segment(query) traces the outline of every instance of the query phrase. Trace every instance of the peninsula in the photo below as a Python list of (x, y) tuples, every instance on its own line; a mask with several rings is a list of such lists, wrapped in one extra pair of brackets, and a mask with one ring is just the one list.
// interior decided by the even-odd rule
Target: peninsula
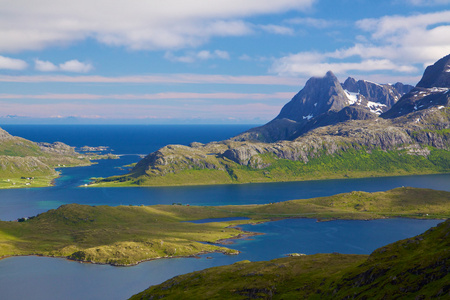
[(50, 186), (52, 181), (60, 175), (55, 169), (60, 168), (91, 165), (93, 160), (109, 158), (116, 158), (118, 157), (110, 154), (88, 153), (77, 153), (74, 148), (61, 142), (49, 143), (37, 143), (17, 136), (13, 136), (4, 130), (0, 128), (0, 189), (31, 187), (41, 187)]
[(163, 186), (242, 183), (386, 176), (413, 174), (446, 173), (450, 170), (450, 60), (450, 54), (426, 69), (421, 81), (414, 87), (401, 84), (380, 84), (348, 78), (342, 85), (331, 71), (322, 78), (311, 78), (297, 95), (283, 107), (279, 115), (266, 125), (252, 129), (228, 140), (203, 144), (193, 142), (189, 146), (177, 145), (168, 145), (148, 155), (136, 164), (127, 175), (96, 179), (90, 186)]
[[(0, 221), (0, 257), (23, 255), (38, 255), (60, 257), (86, 262), (117, 265), (131, 265), (151, 259), (197, 255), (198, 253), (219, 252), (230, 254), (238, 254), (235, 250), (218, 245), (222, 239), (238, 238), (243, 234), (253, 234), (246, 232), (242, 232), (236, 225), (290, 218), (313, 218), (324, 221), (338, 219), (371, 219), (397, 217), (445, 219), (450, 217), (450, 192), (405, 187), (377, 193), (356, 192), (303, 200), (297, 200), (261, 205), (211, 206), (164, 205), (144, 206), (120, 206), (116, 207), (67, 204), (34, 217), (22, 219), (18, 222)], [(229, 218), (244, 217), (249, 219), (231, 220), (203, 223), (194, 223), (189, 221), (214, 218)]]
[(447, 269), (450, 258), (450, 219), (420, 235), (384, 246), (367, 255), (354, 255), (334, 253), (330, 254), (303, 255), (258, 262), (243, 261), (227, 266), (217, 267), (177, 276), (161, 284), (152, 287), (130, 298), (131, 300), (157, 299), (351, 299), (448, 299), (450, 295), (450, 274)]

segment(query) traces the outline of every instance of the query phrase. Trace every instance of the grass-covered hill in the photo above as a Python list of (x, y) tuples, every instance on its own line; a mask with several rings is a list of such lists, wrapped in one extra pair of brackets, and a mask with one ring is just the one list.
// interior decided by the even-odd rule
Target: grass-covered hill
[[(76, 260), (117, 265), (127, 265), (139, 263), (144, 260), (167, 257), (188, 256), (200, 253), (220, 251), (224, 253), (237, 254), (235, 250), (210, 244), (225, 239), (236, 238), (244, 232), (232, 226), (238, 224), (270, 221), (274, 219), (307, 217), (323, 220), (342, 219), (370, 219), (392, 217), (435, 218), (450, 218), (450, 192), (410, 188), (399, 188), (390, 191), (373, 193), (355, 192), (326, 197), (290, 201), (261, 205), (217, 206), (212, 207), (202, 206), (169, 205), (141, 206), (121, 206), (117, 207), (101, 206), (94, 207), (75, 204), (64, 205), (57, 209), (46, 212), (22, 222), (10, 222), (0, 221), (0, 257), (19, 255), (39, 255), (65, 257)], [(215, 222), (199, 224), (185, 221), (225, 217), (248, 217), (249, 220)]]
[(450, 171), (450, 107), (441, 106), (415, 112), (395, 119), (387, 119), (377, 118), (369, 120), (355, 120), (328, 126), (317, 128), (291, 141), (279, 141), (275, 143), (267, 143), (251, 141), (234, 141), (230, 140), (205, 144), (194, 143), (189, 146), (170, 145), (150, 154), (135, 165), (130, 174), (97, 180), (91, 186), (134, 186), (138, 185), (155, 186), (216, 184), (285, 181), (403, 175), (414, 174), (445, 173)]
[(144, 299), (334, 299), (450, 299), (450, 221), (448, 220), (418, 236), (387, 245), (376, 250), (369, 256), (363, 255), (323, 254), (295, 256), (263, 262), (242, 261), (232, 265), (212, 268), (175, 277), (159, 285), (154, 286), (132, 297), (133, 300)]
[(34, 187), (49, 185), (50, 181), (58, 175), (54, 168), (68, 166), (88, 165), (90, 162), (88, 158), (75, 152), (73, 148), (62, 143), (57, 142), (52, 144), (46, 143), (36, 143), (19, 137), (13, 136), (0, 128), (0, 188), (13, 188), (29, 186)]
[(93, 186), (126, 186), (135, 185), (158, 186), (241, 183), (381, 176), (450, 172), (450, 76), (447, 71), (450, 67), (450, 54), (429, 67), (417, 86), (399, 98), (403, 92), (402, 85), (382, 85), (350, 79), (341, 85), (332, 72), (328, 72), (324, 78), (311, 78), (297, 95), (283, 107), (279, 115), (267, 124), (249, 130), (229, 140), (207, 144), (193, 143), (189, 146), (171, 145), (162, 148), (144, 158), (126, 175), (97, 180)]

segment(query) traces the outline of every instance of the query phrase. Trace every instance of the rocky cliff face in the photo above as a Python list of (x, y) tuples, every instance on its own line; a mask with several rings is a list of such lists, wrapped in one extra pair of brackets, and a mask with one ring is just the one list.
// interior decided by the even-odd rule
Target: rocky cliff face
[(450, 54), (435, 63), (434, 65), (427, 67), (422, 78), (416, 86), (416, 87), (406, 94), (387, 112), (380, 116), (384, 118), (394, 118), (406, 115), (416, 111), (425, 110), (434, 107), (448, 107), (450, 100)]
[(350, 96), (354, 98), (355, 103), (368, 108), (373, 112), (378, 114), (388, 110), (399, 100), (402, 95), (411, 90), (414, 87), (409, 85), (404, 85), (401, 83), (396, 83), (395, 85), (374, 83), (369, 81), (363, 80), (356, 81), (356, 80), (350, 77), (342, 84), (344, 89)]
[(349, 100), (346, 96), (338, 80), (330, 70), (323, 78), (318, 78), (314, 77), (308, 80), (303, 89), (298, 94), (294, 96), (292, 100), (284, 106), (279, 114), (275, 119), (287, 119), (299, 122), (305, 122), (319, 115), (328, 111), (338, 111), (350, 104)]
[(305, 133), (319, 127), (332, 125), (351, 120), (363, 120), (374, 119), (378, 115), (389, 110), (406, 91), (410, 91), (414, 87), (400, 83), (394, 85), (386, 84), (379, 84), (362, 80), (357, 81), (350, 76), (342, 85), (330, 70), (324, 77), (320, 78), (315, 77), (308, 80), (304, 88), (287, 103), (276, 118), (265, 125), (250, 130), (233, 138), (236, 141), (276, 142), (282, 140), (293, 140)]
[[(450, 110), (448, 98), (449, 87), (439, 87), (424, 85), (412, 89), (399, 100), (390, 111), (379, 116), (371, 111), (367, 106), (362, 105), (364, 98), (369, 102), (377, 101), (387, 106), (394, 102), (400, 93), (395, 86), (404, 91), (411, 89), (403, 84), (389, 85), (380, 85), (350, 78), (341, 86), (334, 75), (330, 71), (325, 77), (310, 79), (306, 85), (282, 110), (277, 118), (265, 125), (248, 131), (236, 137), (226, 141), (210, 143), (205, 145), (196, 143), (189, 146), (170, 145), (152, 153), (138, 163), (128, 176), (135, 178), (143, 176), (164, 176), (168, 174), (176, 174), (185, 170), (214, 170), (228, 173), (232, 178), (236, 178), (236, 172), (246, 172), (239, 168), (244, 167), (248, 170), (265, 170), (261, 176), (271, 177), (271, 165), (281, 166), (279, 160), (308, 163), (319, 157), (342, 155), (350, 151), (357, 153), (365, 152), (363, 160), (370, 157), (373, 151), (391, 152), (401, 156), (406, 155), (428, 159), (436, 149), (443, 150), (446, 154), (441, 153), (440, 164), (445, 170), (450, 167)], [(437, 75), (432, 72), (436, 70), (447, 73), (450, 68), (446, 59), (445, 64), (438, 62), (438, 67), (428, 69), (427, 82), (445, 83), (446, 74)], [(294, 165), (289, 165), (285, 171), (295, 175)], [(384, 158), (375, 164), (390, 164)], [(395, 108), (394, 117), (387, 117), (389, 112)], [(395, 163), (402, 164), (406, 161), (400, 157)], [(351, 92), (358, 101), (354, 102), (350, 101)], [(345, 167), (353, 168), (350, 161)], [(252, 175), (245, 173), (243, 177)], [(409, 110), (407, 105), (413, 105)]]

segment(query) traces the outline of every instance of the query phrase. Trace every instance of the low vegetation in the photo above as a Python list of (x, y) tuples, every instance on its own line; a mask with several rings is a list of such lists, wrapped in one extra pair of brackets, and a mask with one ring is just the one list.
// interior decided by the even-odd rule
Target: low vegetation
[[(97, 178), (90, 186), (95, 187), (144, 186), (165, 186), (222, 184), (292, 181), (328, 179), (373, 177), (406, 175), (415, 174), (450, 173), (450, 151), (429, 147), (420, 150), (402, 149), (398, 150), (364, 149), (348, 148), (330, 155), (317, 153), (308, 159), (307, 163), (298, 160), (280, 159), (270, 152), (253, 156), (252, 160), (258, 163), (242, 165), (221, 156), (208, 158), (215, 167), (211, 168), (200, 167), (186, 163), (175, 165), (178, 169), (165, 170), (165, 168), (176, 168), (172, 165), (158, 167), (158, 172), (136, 172), (121, 176), (115, 176), (107, 178)], [(427, 155), (411, 154), (411, 151), (424, 151)]]
[[(399, 188), (390, 191), (373, 193), (355, 192), (305, 200), (296, 200), (263, 205), (213, 206), (162, 205), (148, 206), (124, 206), (114, 207), (102, 206), (94, 207), (76, 204), (64, 205), (55, 210), (51, 210), (29, 219), (22, 219), (17, 222), (0, 222), (0, 257), (16, 255), (39, 255), (65, 257), (76, 260), (117, 265), (130, 265), (145, 260), (165, 257), (188, 256), (200, 253), (218, 251), (235, 255), (235, 250), (211, 244), (223, 239), (236, 238), (243, 233), (240, 229), (232, 226), (239, 224), (269, 221), (274, 219), (308, 217), (322, 220), (343, 219), (370, 219), (390, 217), (436, 218), (450, 218), (450, 192), (410, 188)], [(185, 221), (225, 217), (247, 217), (247, 220), (217, 222), (198, 224)]]
[(448, 299), (450, 295), (450, 274), (447, 269), (450, 258), (450, 220), (439, 225), (416, 237), (400, 241), (375, 250), (370, 256), (362, 255), (323, 254), (296, 256), (261, 262), (242, 261), (232, 265), (212, 268), (175, 277), (159, 285), (154, 286), (132, 297), (133, 300), (146, 299), (342, 299)]
[(55, 169), (60, 168), (78, 166), (86, 166), (91, 164), (91, 160), (104, 159), (113, 159), (119, 157), (109, 154), (103, 155), (87, 153), (88, 154), (82, 154), (75, 152), (74, 148), (59, 142), (51, 143), (37, 143), (18, 137), (13, 136), (0, 128), (0, 189), (28, 187), (42, 187), (51, 185), (52, 180), (56, 178), (59, 174)]

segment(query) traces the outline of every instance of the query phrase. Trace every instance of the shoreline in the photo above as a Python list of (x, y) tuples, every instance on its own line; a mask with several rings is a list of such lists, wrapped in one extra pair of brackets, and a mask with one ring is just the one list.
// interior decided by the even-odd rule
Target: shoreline
[(443, 175), (449, 175), (450, 172), (423, 172), (419, 173), (399, 174), (374, 175), (368, 176), (342, 176), (321, 178), (301, 179), (285, 180), (259, 181), (239, 182), (209, 183), (196, 183), (176, 184), (146, 185), (142, 185), (131, 183), (121, 182), (117, 181), (102, 183), (90, 183), (85, 186), (79, 186), (81, 187), (104, 188), (143, 188), (156, 187), (154, 188), (163, 187), (189, 187), (193, 186), (197, 187), (202, 186), (212, 186), (235, 185), (258, 184), (284, 183), (303, 182), (317, 181), (336, 180), (361, 179), (378, 178), (383, 178), (409, 176)]
[[(109, 265), (113, 267), (132, 267), (148, 261), (163, 259), (186, 258), (201, 258), (198, 256), (214, 253), (221, 253), (224, 255), (239, 255), (241, 251), (227, 248), (235, 252), (230, 252), (218, 250), (210, 251), (201, 251), (190, 255), (170, 256), (162, 256), (145, 259), (133, 263), (127, 264), (104, 263), (85, 260), (78, 260), (69, 258), (69, 256), (59, 256), (39, 254), (9, 255), (0, 256), (0, 261), (12, 257), (28, 257), (32, 256), (39, 257), (57, 258), (80, 263), (84, 263), (96, 265)], [(244, 225), (253, 225), (289, 219), (313, 219), (306, 217), (288, 217), (284, 218), (275, 218), (256, 222), (239, 224), (230, 226), (228, 227), (237, 229), (241, 231), (237, 236), (224, 239), (220, 239), (214, 242), (199, 242), (213, 245), (225, 246), (234, 244), (236, 240), (251, 240), (251, 237), (256, 236), (264, 235), (267, 233), (245, 231), (239, 226)], [(394, 216), (392, 217), (383, 217), (371, 219), (330, 219), (324, 220), (316, 219), (316, 222), (322, 222), (342, 220), (347, 221), (369, 221), (382, 219), (401, 218), (418, 220), (430, 220), (430, 219), (409, 217)], [(444, 221), (449, 218), (444, 218), (442, 219), (431, 219), (432, 220)]]

